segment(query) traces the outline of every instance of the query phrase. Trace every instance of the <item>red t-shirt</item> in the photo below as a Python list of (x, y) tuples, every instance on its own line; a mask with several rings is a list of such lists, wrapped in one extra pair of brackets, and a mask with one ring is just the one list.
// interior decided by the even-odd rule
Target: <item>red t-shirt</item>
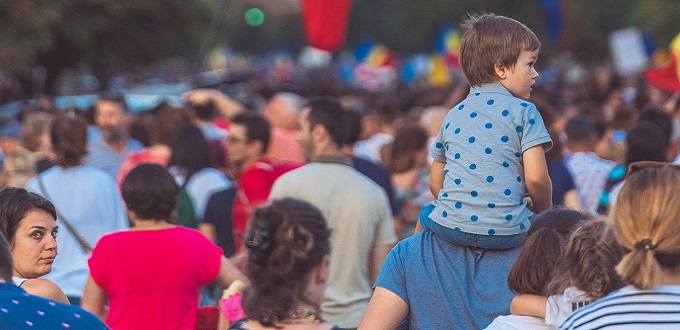
[(195, 230), (178, 226), (161, 230), (123, 231), (103, 236), (96, 245), (88, 262), (91, 275), (95, 282), (104, 289), (109, 299), (109, 316), (106, 322), (112, 329), (193, 329), (196, 322), (199, 291), (200, 287), (215, 280), (219, 272), (222, 250)]
[(239, 183), (236, 201), (234, 202), (233, 213), (235, 241), (237, 249), (241, 246), (242, 240), (240, 236), (244, 235), (250, 218), (254, 209), (267, 201), (272, 187), (277, 178), (289, 171), (298, 168), (301, 164), (285, 162), (278, 162), (266, 159), (262, 159), (254, 163), (244, 171), (239, 178)]

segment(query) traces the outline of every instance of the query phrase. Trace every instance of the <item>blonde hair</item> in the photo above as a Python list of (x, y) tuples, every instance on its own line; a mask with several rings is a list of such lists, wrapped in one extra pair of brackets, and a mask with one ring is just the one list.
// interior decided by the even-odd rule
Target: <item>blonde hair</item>
[(618, 242), (630, 251), (624, 257), (616, 268), (617, 272), (629, 283), (640, 289), (644, 289), (659, 285), (661, 268), (670, 269), (677, 268), (680, 263), (680, 200), (680, 169), (671, 165), (667, 165), (643, 169), (638, 172), (630, 173), (618, 196), (614, 209), (610, 216), (613, 222), (614, 230)]

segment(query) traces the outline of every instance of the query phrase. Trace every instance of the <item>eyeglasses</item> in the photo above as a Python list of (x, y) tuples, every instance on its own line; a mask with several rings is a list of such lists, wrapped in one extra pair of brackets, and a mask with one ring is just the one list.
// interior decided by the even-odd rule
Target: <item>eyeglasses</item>
[(666, 162), (646, 161), (640, 161), (634, 162), (629, 164), (627, 169), (626, 178), (630, 177), (634, 173), (639, 172), (646, 169), (653, 168), (658, 168), (662, 167), (667, 166), (680, 170), (680, 164), (675, 164)]

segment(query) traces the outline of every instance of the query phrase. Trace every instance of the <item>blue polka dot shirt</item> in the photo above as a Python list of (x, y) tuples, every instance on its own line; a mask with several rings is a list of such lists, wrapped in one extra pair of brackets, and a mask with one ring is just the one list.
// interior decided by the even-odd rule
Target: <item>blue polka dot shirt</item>
[(436, 206), (430, 217), (441, 225), (464, 232), (483, 235), (514, 235), (528, 230), (533, 212), (528, 209), (523, 201), (526, 194), (522, 153), (533, 146), (543, 145), (545, 152), (553, 145), (536, 106), (530, 102), (514, 97), (501, 84), (488, 84), (472, 88), (466, 99), (449, 111), (434, 143), (430, 148), (430, 155), (436, 160), (446, 163), (443, 189), (439, 192)]

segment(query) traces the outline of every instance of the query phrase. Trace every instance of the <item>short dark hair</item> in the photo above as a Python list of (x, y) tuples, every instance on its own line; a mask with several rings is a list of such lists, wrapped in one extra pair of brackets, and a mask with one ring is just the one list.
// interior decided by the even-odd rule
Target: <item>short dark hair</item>
[(87, 122), (81, 117), (77, 115), (58, 114), (55, 118), (51, 126), (50, 136), (53, 150), (56, 157), (56, 164), (64, 168), (74, 167), (82, 164), (83, 157), (88, 154), (88, 147)]
[(586, 116), (582, 115), (576, 115), (568, 120), (565, 126), (564, 131), (567, 137), (567, 143), (576, 143), (587, 142), (598, 134), (597, 133), (595, 122), (590, 118)]
[(339, 147), (346, 143), (347, 135), (347, 117), (341, 104), (335, 97), (327, 96), (321, 96), (310, 99), (305, 106), (311, 109), (307, 117), (311, 128), (313, 128), (317, 125), (322, 125), (327, 131), (333, 142)]
[(26, 217), (29, 212), (35, 210), (40, 210), (46, 212), (56, 220), (57, 216), (55, 207), (52, 202), (35, 193), (29, 192), (22, 188), (9, 187), (0, 191), (0, 230), (8, 240), (10, 244), (14, 244), (15, 235), (21, 220)]
[(638, 122), (626, 135), (627, 152), (626, 155), (626, 164), (639, 161), (651, 161), (666, 162), (666, 153), (668, 145), (668, 141), (658, 126), (650, 122)]
[(8, 242), (4, 234), (0, 232), (0, 277), (4, 282), (8, 283), (12, 283), (13, 267), (13, 261)]
[(191, 124), (186, 124), (178, 129), (170, 145), (172, 152), (167, 166), (176, 166), (182, 171), (184, 175), (192, 175), (205, 168), (211, 167), (210, 146), (202, 132), (199, 128)]
[(251, 112), (245, 112), (238, 114), (231, 119), (231, 123), (242, 125), (246, 128), (246, 135), (248, 142), (256, 140), (261, 141), (263, 145), (262, 154), (266, 153), (269, 147), (271, 131), (271, 125), (262, 115)]
[(362, 115), (358, 111), (352, 110), (348, 110), (344, 112), (346, 112), (347, 120), (347, 135), (345, 140), (344, 145), (353, 146), (359, 139), (361, 135), (362, 125)]
[(130, 211), (134, 212), (139, 219), (170, 220), (177, 206), (178, 200), (179, 188), (174, 178), (165, 167), (157, 164), (147, 164), (139, 164), (127, 175), (122, 184), (121, 189), (122, 197)]
[(650, 107), (643, 110), (638, 119), (638, 122), (648, 122), (653, 124), (657, 126), (666, 141), (666, 145), (670, 143), (673, 131), (673, 117), (668, 113), (662, 109), (655, 107)]
[(302, 295), (312, 270), (322, 262), (324, 257), (330, 253), (330, 231), (322, 214), (317, 208), (304, 201), (293, 199), (275, 200), (267, 206), (255, 210), (245, 242), (249, 255), (247, 269), (251, 282), (251, 287), (244, 292), (242, 304), (244, 311), (249, 318), (259, 321), (263, 326), (272, 326), (289, 317), (289, 311), (295, 309), (296, 302), (306, 300)]
[(191, 105), (194, 109), (196, 113), (197, 118), (204, 120), (210, 120), (214, 118), (216, 116), (217, 112), (215, 105), (215, 103), (211, 100), (210, 100), (204, 104), (199, 104)]
[(484, 84), (498, 82), (499, 78), (494, 70), (497, 63), (507, 68), (513, 68), (522, 51), (534, 51), (540, 48), (540, 42), (534, 33), (522, 23), (507, 17), (491, 14), (471, 15), (463, 25), (465, 31), (462, 37), (460, 49), (460, 63), (463, 71), (471, 86), (475, 87)]
[[(130, 112), (125, 96), (122, 92), (104, 92), (99, 95), (98, 102), (110, 102), (115, 103), (120, 105), (124, 113)], [(95, 104), (95, 112), (97, 109), (97, 104)]]

